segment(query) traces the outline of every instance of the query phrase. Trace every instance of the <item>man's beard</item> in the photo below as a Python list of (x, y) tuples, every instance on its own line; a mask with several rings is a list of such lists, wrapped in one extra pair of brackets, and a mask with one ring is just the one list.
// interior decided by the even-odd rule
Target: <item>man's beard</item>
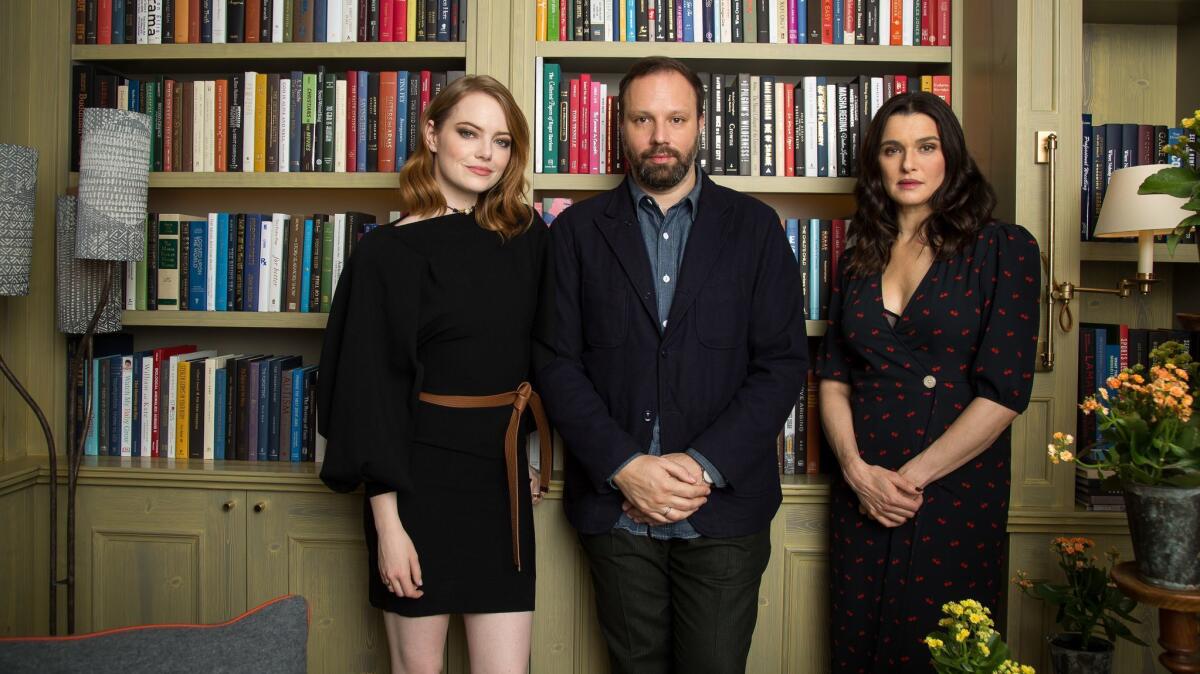
[[(647, 188), (659, 191), (667, 190), (673, 188), (679, 184), (687, 174), (690, 167), (694, 164), (698, 150), (698, 143), (693, 145), (688, 156), (684, 158), (674, 149), (668, 146), (661, 145), (652, 147), (636, 157), (629, 156), (628, 158), (640, 183)], [(668, 155), (674, 158), (675, 162), (664, 164), (655, 164), (649, 160), (655, 155)]]

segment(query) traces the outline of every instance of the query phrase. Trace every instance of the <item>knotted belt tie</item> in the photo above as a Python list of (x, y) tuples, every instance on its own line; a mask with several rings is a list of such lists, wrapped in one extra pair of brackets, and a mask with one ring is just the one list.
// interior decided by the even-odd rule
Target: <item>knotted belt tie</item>
[(492, 408), (512, 406), (512, 412), (505, 436), (505, 461), (508, 481), (513, 553), (513, 558), (517, 571), (521, 570), (519, 535), (519, 517), (518, 496), (520, 492), (517, 471), (517, 454), (520, 419), (526, 407), (530, 408), (533, 414), (539, 438), (540, 450), (540, 471), (538, 481), (539, 492), (544, 493), (548, 491), (553, 459), (549, 426), (540, 398), (528, 382), (522, 382), (515, 391), (485, 396), (440, 395), (423, 392), (419, 393), (419, 399), (427, 403), (450, 408)]

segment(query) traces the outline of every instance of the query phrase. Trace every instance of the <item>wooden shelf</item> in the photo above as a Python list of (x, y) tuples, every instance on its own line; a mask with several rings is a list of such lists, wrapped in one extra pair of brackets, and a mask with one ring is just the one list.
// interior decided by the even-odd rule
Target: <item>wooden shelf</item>
[(210, 71), (227, 67), (242, 71), (259, 64), (273, 64), (286, 67), (334, 61), (358, 62), (403, 60), (418, 62), (421, 67), (439, 69), (461, 67), (465, 64), (467, 45), (462, 42), (408, 42), (404, 43), (290, 43), (119, 45), (73, 45), (71, 51), (72, 61), (100, 63), (118, 70), (144, 72), (181, 70), (192, 71), (202, 68)]
[[(270, 461), (206, 461), (198, 459), (183, 460), (142, 457), (85, 456), (80, 464), (80, 485), (98, 485), (191, 488), (273, 490), (316, 492), (328, 493), (328, 489), (319, 479), (321, 464), (310, 462)], [(48, 481), (49, 471), (45, 456), (32, 455), (0, 464), (0, 493)], [(828, 503), (832, 479), (831, 475), (783, 475), (779, 477), (785, 503)], [(561, 499), (563, 484), (561, 471), (556, 470), (550, 485), (549, 499)], [(59, 460), (59, 485), (65, 484), (67, 466)]]
[(127, 311), (123, 311), (122, 326), (144, 326), (206, 328), (298, 329), (324, 329), (327, 321), (327, 313), (280, 313), (258, 312), (158, 311)]
[[(289, 173), (193, 172), (151, 172), (149, 184), (150, 188), (191, 189), (362, 189), (396, 189), (398, 185), (398, 173), (367, 172), (363, 173), (327, 173), (309, 172)], [(78, 187), (78, 172), (69, 175), (69, 187)]]
[[(744, 193), (781, 194), (853, 194), (855, 178), (719, 176), (709, 176), (718, 184)], [(622, 174), (599, 175), (567, 174), (535, 174), (533, 180), (534, 190), (571, 191), (602, 191), (612, 189), (624, 179)]]
[[(122, 326), (142, 326), (208, 328), (301, 329), (324, 329), (328, 314), (318, 313), (217, 312), (181, 311), (128, 311), (123, 311)], [(826, 321), (811, 321), (806, 321), (806, 332), (811, 337), (824, 336), (827, 325)]]
[(1200, 18), (1200, 4), (1192, 0), (1143, 0), (1139, 1), (1121, 0), (1085, 0), (1082, 7), (1084, 23), (1152, 25), (1176, 25)]
[[(1136, 262), (1138, 258), (1136, 243), (1113, 243), (1093, 241), (1080, 243), (1080, 261), (1125, 262)], [(1155, 244), (1154, 257), (1155, 263), (1195, 263), (1200, 262), (1200, 258), (1196, 244), (1192, 243), (1182, 243), (1177, 246), (1173, 257), (1168, 251), (1166, 244)]]
[(859, 74), (867, 66), (889, 66), (889, 73), (917, 74), (913, 66), (938, 66), (938, 71), (947, 69), (951, 63), (951, 47), (903, 47), (856, 45), (800, 45), (740, 43), (560, 42), (535, 42), (534, 54), (564, 65), (564, 69), (595, 70), (599, 72), (622, 71), (632, 62), (646, 56), (666, 54), (672, 57), (687, 60), (692, 67), (700, 70), (765, 72), (775, 67), (788, 73), (807, 72), (823, 75)]

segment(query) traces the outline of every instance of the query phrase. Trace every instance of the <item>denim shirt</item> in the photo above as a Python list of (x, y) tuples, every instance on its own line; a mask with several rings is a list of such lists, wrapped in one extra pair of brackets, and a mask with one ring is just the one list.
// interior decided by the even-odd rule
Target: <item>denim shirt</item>
[[(699, 196), (702, 182), (699, 177), (699, 167), (696, 167), (696, 185), (686, 197), (663, 214), (655, 200), (636, 184), (632, 178), (626, 179), (635, 207), (639, 226), (646, 248), (655, 285), (660, 334), (665, 330), (667, 321), (665, 317), (669, 315), (688, 236), (698, 210)], [(634, 534), (662, 540), (675, 538), (682, 539), (698, 538), (699, 534), (686, 519), (669, 524), (654, 526), (636, 523), (623, 512), (614, 527)], [(724, 479), (713, 465), (696, 450), (689, 448), (686, 453), (696, 460), (714, 481), (714, 487), (724, 487)], [(660, 424), (656, 418), (652, 431), (651, 443), (646, 453), (657, 456), (662, 454), (660, 439)], [(631, 456), (610, 476), (609, 481), (632, 460), (642, 454), (638, 453)]]

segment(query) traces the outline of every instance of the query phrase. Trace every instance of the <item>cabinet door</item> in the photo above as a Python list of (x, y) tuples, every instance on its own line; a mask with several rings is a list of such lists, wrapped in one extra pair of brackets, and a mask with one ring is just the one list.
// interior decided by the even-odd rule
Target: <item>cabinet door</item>
[(80, 632), (151, 623), (211, 623), (226, 620), (245, 610), (245, 516), (244, 491), (98, 486), (78, 487), (77, 518), (77, 619)]
[(283, 594), (300, 594), (308, 600), (310, 609), (308, 660), (310, 672), (371, 672), (388, 671), (388, 650), (380, 612), (369, 605), (367, 593), (368, 563), (362, 530), (362, 495), (312, 493), (250, 492), (248, 496), (247, 535), (248, 561), (247, 601), (252, 606)]

